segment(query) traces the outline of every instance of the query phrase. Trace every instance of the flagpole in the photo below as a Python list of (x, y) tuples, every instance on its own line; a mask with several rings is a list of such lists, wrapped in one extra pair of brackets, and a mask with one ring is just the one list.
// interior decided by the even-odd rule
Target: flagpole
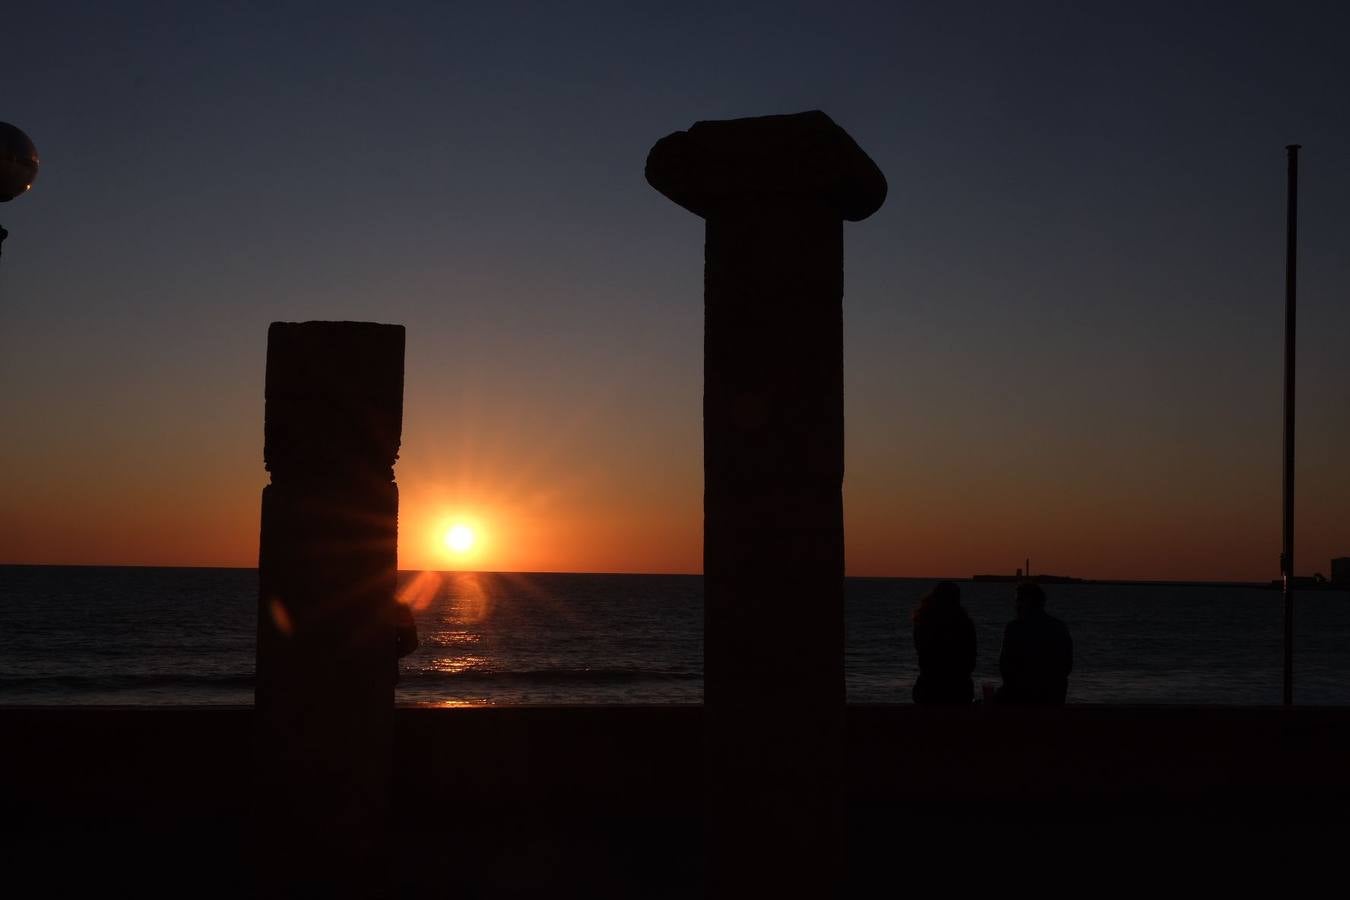
[(1298, 155), (1301, 145), (1293, 144), (1286, 147), (1288, 159), (1286, 271), (1284, 350), (1283, 449), (1283, 542), (1281, 558), (1281, 569), (1283, 604), (1283, 703), (1287, 706), (1293, 705), (1293, 597), (1294, 571), (1295, 401), (1296, 305), (1296, 242)]

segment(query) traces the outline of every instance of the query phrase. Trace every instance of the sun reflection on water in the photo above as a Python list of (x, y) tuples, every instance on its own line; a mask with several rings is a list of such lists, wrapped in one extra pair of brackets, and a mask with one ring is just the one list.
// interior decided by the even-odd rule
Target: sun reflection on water
[(462, 622), (477, 623), (487, 618), (492, 612), (493, 600), (482, 576), (477, 573), (461, 573), (454, 580), (455, 595), (451, 599), (451, 611), (455, 618)]
[(484, 657), (472, 654), (466, 654), (457, 656), (440, 658), (435, 660), (429, 665), (424, 667), (422, 671), (432, 671), (447, 674), (460, 674), (467, 671), (480, 670), (487, 666), (488, 660)]

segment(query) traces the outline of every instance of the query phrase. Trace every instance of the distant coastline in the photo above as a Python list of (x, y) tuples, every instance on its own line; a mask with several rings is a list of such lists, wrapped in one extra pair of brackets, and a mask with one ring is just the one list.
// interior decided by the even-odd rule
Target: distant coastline
[[(970, 577), (971, 581), (985, 583), (1018, 583), (1026, 581), (1042, 584), (1062, 584), (1111, 586), (1245, 588), (1277, 590), (1283, 586), (1280, 580), (1264, 581), (1216, 581), (1125, 579), (1090, 579), (1068, 576), (1045, 574), (1028, 576), (1020, 575), (978, 574)], [(1313, 590), (1350, 591), (1350, 585), (1317, 580), (1311, 577), (1299, 576), (1293, 586), (1298, 591)]]
[(1015, 583), (1028, 582), (1043, 584), (1066, 584), (1087, 583), (1086, 579), (1075, 577), (1049, 574), (1029, 575), (1024, 575), (1020, 571), (1014, 575), (999, 574), (980, 574), (972, 576), (970, 580), (977, 582)]

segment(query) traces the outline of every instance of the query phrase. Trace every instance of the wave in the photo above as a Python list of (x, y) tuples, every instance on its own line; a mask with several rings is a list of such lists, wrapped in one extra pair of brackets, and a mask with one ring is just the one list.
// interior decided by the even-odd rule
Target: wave
[(651, 681), (693, 681), (702, 679), (701, 673), (684, 671), (618, 667), (586, 668), (561, 667), (520, 670), (502, 670), (471, 668), (452, 672), (432, 669), (406, 670), (400, 674), (401, 682), (442, 682), (460, 684), (471, 682), (487, 682), (492, 683), (519, 682), (541, 684), (606, 684)]
[[(702, 675), (696, 672), (617, 667), (601, 668), (577, 668), (561, 667), (517, 670), (474, 668), (451, 672), (428, 669), (403, 671), (400, 675), (400, 684), (417, 683), (423, 685), (506, 684), (510, 683), (595, 685), (646, 682), (700, 681)], [(99, 675), (54, 674), (50, 675), (0, 675), (0, 696), (7, 691), (117, 691), (176, 688), (219, 689), (252, 689), (256, 680), (252, 673), (199, 674), (188, 673), (111, 673)]]
[(0, 676), (0, 692), (10, 689), (34, 689), (119, 690), (165, 687), (184, 687), (253, 688), (255, 680), (253, 673), (200, 674), (186, 673), (116, 673), (97, 675), (72, 675), (68, 674)]

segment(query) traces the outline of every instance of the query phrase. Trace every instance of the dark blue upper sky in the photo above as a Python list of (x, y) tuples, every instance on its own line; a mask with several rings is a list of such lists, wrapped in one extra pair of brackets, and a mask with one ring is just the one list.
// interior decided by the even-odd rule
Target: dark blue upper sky
[[(853, 572), (954, 575), (1010, 565), (1027, 551), (1082, 575), (1273, 577), (1277, 550), (1285, 143), (1302, 142), (1300, 532), (1309, 571), (1350, 550), (1348, 467), (1350, 208), (1350, 11), (1342, 3), (632, 4), (33, 4), (6, 13), (4, 119), (28, 131), (44, 165), (33, 194), (0, 208), (11, 234), (0, 268), (0, 412), (11, 425), (0, 463), (26, 476), (0, 490), (0, 560), (249, 562), (260, 481), (261, 380), (266, 324), (274, 319), (353, 318), (401, 322), (409, 327), (404, 520), (510, 476), (545, 485), (608, 523), (570, 526), (593, 544), (637, 529), (625, 558), (581, 546), (502, 559), (501, 567), (637, 568), (697, 568), (702, 223), (646, 186), (641, 167), (653, 141), (696, 120), (824, 108), (888, 174), (891, 195), (879, 214), (846, 230), (849, 560)], [(128, 506), (148, 509), (145, 527), (126, 525)], [(187, 496), (197, 519), (174, 512)]]

